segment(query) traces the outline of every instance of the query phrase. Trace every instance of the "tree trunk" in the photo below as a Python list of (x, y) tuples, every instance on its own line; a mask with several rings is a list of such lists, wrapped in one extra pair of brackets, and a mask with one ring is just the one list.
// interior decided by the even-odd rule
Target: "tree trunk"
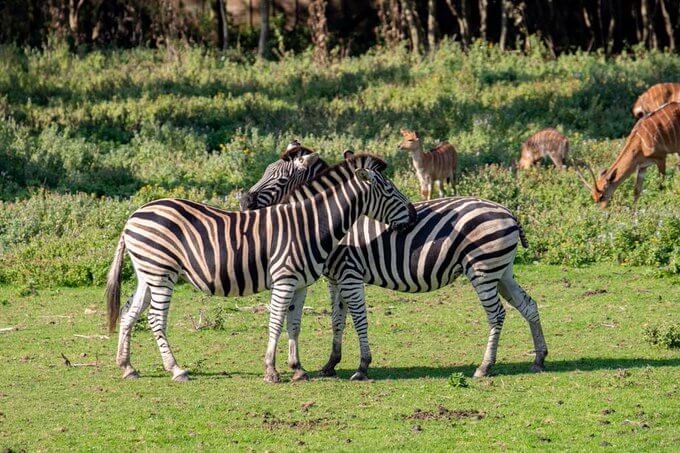
[(609, 20), (609, 24), (607, 34), (607, 46), (605, 50), (607, 54), (611, 54), (613, 50), (614, 44), (615, 34), (614, 36), (616, 23), (615, 18), (616, 12), (610, 0), (609, 5), (609, 13), (610, 15)]
[(269, 4), (270, 0), (260, 0), (260, 6), (261, 26), (258, 47), (258, 56), (262, 58), (266, 56), (267, 48), (266, 50), (267, 45), (269, 30)]
[(507, 34), (508, 28), (507, 26), (509, 11), (512, 5), (509, 0), (501, 0), (501, 30), (500, 34), (499, 45), (502, 50), (505, 50), (506, 44)]
[(487, 18), (488, 0), (479, 0), (480, 25), (480, 36), (482, 40), (487, 41)]
[(649, 17), (647, 6), (647, 0), (641, 0), (640, 12), (641, 16), (642, 26), (642, 39), (645, 45), (649, 46), (651, 41), (650, 32), (651, 27), (651, 23)]
[(227, 0), (215, 0), (214, 5), (216, 15), (217, 23), (218, 46), (221, 50), (225, 50), (228, 46), (228, 34), (227, 11)]
[(79, 17), (79, 12), (85, 1), (86, 0), (69, 0), (69, 10), (68, 14), (69, 26), (70, 30), (76, 41), (78, 43), (80, 42)]
[(660, 0), (661, 10), (664, 21), (666, 32), (669, 38), (669, 48), (672, 53), (675, 49), (675, 43), (674, 38), (673, 27), (670, 15), (666, 7), (665, 0)]
[(468, 44), (469, 33), (468, 28), (467, 18), (465, 14), (466, 9), (465, 6), (465, 1), (467, 0), (462, 0), (462, 13), (459, 13), (457, 9), (455, 4), (455, 0), (446, 0), (447, 5), (449, 8), (453, 16), (456, 18), (461, 36), (461, 40), (465, 46)]
[(431, 52), (434, 50), (436, 43), (436, 35), (435, 37), (436, 29), (436, 0), (428, 0), (428, 46)]
[(416, 53), (420, 52), (421, 48), (420, 38), (419, 33), (418, 27), (416, 22), (415, 13), (413, 5), (413, 0), (403, 0), (402, 4), (404, 17), (407, 24), (412, 45), (412, 51)]

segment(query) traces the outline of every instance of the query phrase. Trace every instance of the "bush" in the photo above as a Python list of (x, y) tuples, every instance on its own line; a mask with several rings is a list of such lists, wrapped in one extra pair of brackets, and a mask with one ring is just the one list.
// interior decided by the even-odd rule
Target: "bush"
[(652, 345), (656, 345), (667, 349), (680, 348), (680, 324), (667, 324), (660, 326), (656, 326), (646, 327), (643, 331), (643, 338)]
[(680, 273), (680, 172), (671, 165), (663, 189), (656, 171), (649, 171), (638, 206), (631, 206), (632, 180), (622, 184), (606, 212), (596, 207), (572, 170), (560, 172), (546, 166), (517, 174), (509, 165), (518, 158), (520, 143), (539, 128), (555, 126), (569, 136), (572, 156), (588, 161), (596, 170), (611, 164), (634, 120), (628, 111), (637, 94), (654, 81), (674, 78), (680, 71), (680, 55), (650, 52), (607, 59), (581, 52), (552, 59), (538, 51), (526, 56), (475, 43), (466, 53), (455, 43), (444, 41), (430, 59), (417, 59), (404, 50), (376, 51), (327, 66), (312, 65), (308, 52), (279, 62), (239, 63), (197, 48), (184, 48), (174, 60), (161, 51), (142, 49), (88, 53), (80, 58), (61, 48), (39, 51), (0, 46), (0, 201), (0, 282), (38, 285), (102, 285), (124, 221), (138, 206), (160, 197), (183, 197), (236, 210), (234, 191), (251, 186), (291, 139), (296, 138), (334, 163), (345, 148), (381, 154), (390, 162), (388, 173), (405, 193), (416, 200), (421, 196), (408, 154), (397, 150), (400, 126), (418, 129), (428, 148), (445, 139), (456, 145), (461, 159), (457, 194), (483, 197), (505, 205), (517, 214), (531, 246), (518, 252), (518, 261), (573, 265), (612, 260), (627, 265), (652, 265), (667, 273)]

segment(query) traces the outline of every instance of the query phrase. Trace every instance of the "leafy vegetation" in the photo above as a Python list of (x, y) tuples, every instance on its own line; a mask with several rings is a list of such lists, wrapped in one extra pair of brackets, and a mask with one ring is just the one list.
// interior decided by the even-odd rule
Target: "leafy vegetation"
[[(373, 358), (369, 382), (349, 382), (359, 361), (357, 337), (350, 326), (339, 370), (340, 379), (270, 385), (263, 382), (263, 354), (267, 339), (266, 295), (221, 300), (205, 297), (185, 285), (178, 288), (170, 314), (169, 338), (180, 365), (190, 368), (191, 382), (176, 385), (162, 369), (155, 340), (148, 330), (135, 331), (132, 341), (132, 360), (143, 378), (124, 382), (114, 360), (117, 336), (107, 338), (101, 288), (42, 289), (36, 294), (21, 296), (19, 287), (0, 287), (0, 328), (15, 327), (19, 330), (0, 331), (2, 371), (0, 375), (0, 450), (138, 450), (252, 449), (257, 451), (322, 450), (433, 450), (506, 448), (511, 449), (594, 450), (609, 446), (624, 451), (674, 450), (680, 435), (680, 414), (677, 409), (680, 358), (677, 351), (650, 346), (640, 335), (641, 324), (660, 325), (669, 319), (680, 319), (680, 277), (657, 279), (654, 269), (598, 264), (580, 269), (541, 265), (518, 265), (515, 269), (518, 280), (538, 302), (550, 353), (545, 374), (530, 374), (532, 340), (526, 323), (516, 310), (509, 309), (502, 335), (495, 378), (470, 379), (483, 354), (487, 336), (486, 318), (473, 289), (464, 279), (436, 293), (405, 295), (370, 286), (367, 291)], [(322, 281), (310, 288), (300, 337), (301, 359), (311, 373), (319, 370), (329, 355), (331, 342), (327, 289)], [(195, 329), (195, 314), (221, 306), (225, 330)], [(279, 348), (279, 368), (287, 382), (292, 375), (285, 367), (286, 341)], [(463, 375), (468, 388), (451, 388), (450, 377)], [(124, 295), (133, 291), (133, 283), (125, 284)]]
[(396, 150), (400, 126), (417, 129), (430, 147), (446, 138), (459, 149), (462, 174), (458, 194), (481, 196), (506, 205), (517, 213), (529, 239), (530, 249), (520, 251), (520, 261), (575, 265), (604, 261), (654, 266), (666, 273), (680, 273), (680, 178), (672, 156), (663, 189), (656, 170), (649, 172), (639, 205), (631, 207), (632, 180), (620, 187), (609, 210), (599, 210), (572, 171), (557, 172), (547, 166), (517, 175), (511, 168), (523, 140), (541, 127), (555, 126), (570, 138), (572, 155), (602, 169), (614, 159), (634, 121), (629, 111), (636, 95), (653, 82), (673, 79), (680, 71), (680, 56), (640, 50), (609, 59), (599, 54), (576, 53), (555, 59), (537, 43), (529, 55), (501, 51), (493, 45), (477, 43), (464, 53), (456, 43), (444, 41), (437, 51), (422, 59), (404, 50), (389, 52), (376, 51), (326, 66), (313, 65), (309, 52), (277, 62), (238, 63), (205, 49), (189, 48), (174, 53), (142, 49), (99, 51), (76, 56), (56, 42), (43, 51), (0, 46), (0, 199), (0, 282), (36, 286), (78, 286), (102, 283), (119, 234), (128, 215), (143, 203), (164, 196), (185, 197), (235, 209), (234, 190), (252, 185), (291, 139), (296, 138), (335, 162), (346, 147), (383, 154), (391, 164), (390, 174), (405, 193), (418, 200), (417, 183), (407, 155)]
[(673, 348), (680, 348), (680, 325), (670, 323), (666, 323), (660, 326), (646, 326), (643, 332), (644, 337), (649, 343), (670, 349)]

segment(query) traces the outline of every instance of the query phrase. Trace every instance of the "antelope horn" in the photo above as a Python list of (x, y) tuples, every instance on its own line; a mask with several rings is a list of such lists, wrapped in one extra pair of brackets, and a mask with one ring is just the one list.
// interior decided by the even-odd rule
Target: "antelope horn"
[[(596, 186), (596, 178), (594, 173), (591, 168), (587, 163), (583, 161), (579, 161), (577, 165), (574, 165), (574, 168), (579, 178), (586, 187), (592, 192)], [(588, 183), (587, 179), (579, 169), (578, 165), (582, 165), (587, 168), (591, 176), (594, 185)]]
[(576, 173), (579, 178), (584, 185), (588, 190), (592, 192), (593, 191), (593, 187), (587, 182), (587, 180), (582, 173), (577, 167), (574, 167)]

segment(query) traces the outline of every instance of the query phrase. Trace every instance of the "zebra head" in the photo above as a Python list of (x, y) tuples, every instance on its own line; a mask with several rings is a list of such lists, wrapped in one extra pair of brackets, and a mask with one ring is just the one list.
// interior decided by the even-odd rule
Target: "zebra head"
[(417, 213), (413, 205), (406, 196), (401, 193), (395, 186), (382, 172), (386, 168), (386, 164), (382, 159), (369, 155), (355, 155), (347, 149), (344, 154), (345, 159), (354, 170), (354, 174), (360, 182), (369, 185), (365, 198), (364, 214), (389, 226), (390, 231), (404, 231), (410, 229), (417, 222)]
[(329, 166), (320, 158), (316, 152), (302, 146), (296, 140), (290, 143), (280, 159), (268, 166), (260, 180), (253, 186), (242, 194), (239, 201), (241, 210), (258, 209), (279, 203), (290, 191), (299, 185), (311, 179), (322, 170)]

